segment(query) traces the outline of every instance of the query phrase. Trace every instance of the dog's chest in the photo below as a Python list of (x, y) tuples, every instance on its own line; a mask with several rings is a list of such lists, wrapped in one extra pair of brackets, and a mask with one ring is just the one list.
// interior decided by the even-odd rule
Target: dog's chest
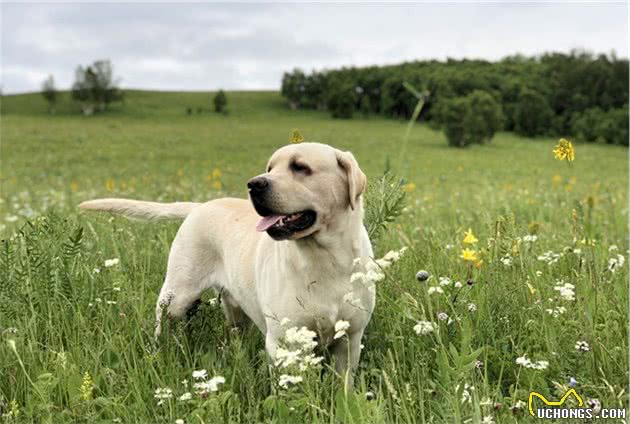
[(268, 313), (282, 320), (286, 319), (290, 320), (291, 326), (304, 326), (318, 333), (323, 344), (327, 344), (332, 341), (335, 333), (335, 325), (341, 321), (346, 321), (349, 325), (348, 333), (361, 330), (367, 325), (374, 307), (374, 291), (360, 283), (350, 283), (350, 273), (345, 273), (334, 275), (325, 273), (305, 273), (301, 275), (307, 279), (297, 279), (292, 286), (286, 286), (272, 296)]

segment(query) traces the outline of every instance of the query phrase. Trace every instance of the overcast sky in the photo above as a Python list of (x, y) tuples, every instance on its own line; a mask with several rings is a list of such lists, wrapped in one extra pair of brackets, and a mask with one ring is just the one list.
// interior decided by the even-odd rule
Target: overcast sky
[(538, 54), (544, 51), (568, 51), (574, 48), (583, 48), (598, 53), (615, 51), (620, 58), (628, 56), (628, 5), (624, 2), (614, 3), (473, 3), (321, 4), (137, 3), (92, 4), (60, 3), (2, 4), (2, 91), (8, 93), (39, 90), (42, 80), (49, 74), (53, 74), (59, 88), (68, 88), (72, 83), (75, 66), (103, 58), (110, 58), (123, 87), (171, 90), (256, 89), (278, 89), (283, 71), (298, 67), (308, 70), (353, 65), (384, 64), (416, 59), (475, 58), (497, 59), (514, 53)]

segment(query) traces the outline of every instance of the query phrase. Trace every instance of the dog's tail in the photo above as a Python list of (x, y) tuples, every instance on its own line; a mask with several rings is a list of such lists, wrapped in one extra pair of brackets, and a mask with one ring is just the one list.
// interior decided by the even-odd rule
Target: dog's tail
[(151, 220), (156, 219), (183, 219), (196, 207), (202, 203), (186, 202), (164, 203), (112, 198), (105, 198), (86, 201), (80, 204), (79, 208), (86, 210), (103, 211), (120, 214), (126, 217)]

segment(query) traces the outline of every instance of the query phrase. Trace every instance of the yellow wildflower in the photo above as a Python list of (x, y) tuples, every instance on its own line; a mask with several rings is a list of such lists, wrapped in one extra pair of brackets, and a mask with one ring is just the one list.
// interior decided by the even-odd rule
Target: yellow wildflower
[(552, 182), (554, 185), (558, 185), (562, 182), (562, 178), (561, 176), (557, 174), (552, 177)]
[(471, 249), (466, 248), (462, 250), (460, 257), (461, 258), (466, 261), (470, 261), (474, 262), (478, 260), (477, 252)]
[(222, 189), (222, 185), (221, 181), (217, 180), (216, 180), (214, 181), (213, 181), (211, 186), (213, 189), (220, 190)]
[(10, 418), (17, 418), (20, 414), (20, 410), (19, 405), (15, 399), (12, 399), (9, 405), (9, 409), (7, 415)]
[(70, 187), (72, 192), (76, 192), (78, 190), (79, 186), (78, 182), (74, 180), (72, 182), (71, 180)]
[(572, 144), (568, 139), (561, 138), (553, 151), (555, 159), (560, 160), (566, 160), (570, 162), (575, 159), (575, 150)]
[(218, 168), (214, 168), (212, 172), (212, 178), (215, 179), (220, 179), (222, 175), (222, 173), (220, 169)]
[(93, 392), (94, 387), (92, 379), (89, 373), (86, 371), (83, 377), (83, 380), (80, 389), (80, 396), (82, 400), (87, 401), (91, 400)]
[(113, 191), (115, 186), (114, 181), (110, 178), (106, 181), (105, 185), (107, 190), (111, 192), (112, 191)]
[(467, 232), (465, 232), (465, 238), (463, 239), (463, 243), (466, 244), (474, 244), (478, 242), (478, 240), (474, 235), (471, 229), (469, 228)]
[(479, 259), (475, 261), (474, 260), (474, 265), (475, 269), (480, 269), (482, 266), (484, 262), (483, 260)]
[(292, 132), (292, 134), (289, 140), (292, 143), (299, 143), (305, 140), (304, 139), (304, 138), (298, 129), (293, 129)]
[(416, 187), (415, 183), (411, 182), (402, 186), (402, 190), (408, 193), (414, 190)]

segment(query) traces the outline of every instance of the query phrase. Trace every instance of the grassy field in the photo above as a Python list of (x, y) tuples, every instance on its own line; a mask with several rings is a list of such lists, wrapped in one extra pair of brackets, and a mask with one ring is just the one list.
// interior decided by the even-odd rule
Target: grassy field
[[(420, 124), (413, 129), (406, 150), (402, 150), (406, 122), (381, 119), (331, 120), (325, 112), (289, 111), (277, 92), (228, 93), (229, 115), (195, 111), (209, 106), (209, 94), (129, 92), (125, 103), (100, 116), (81, 117), (66, 100), (51, 117), (39, 95), (2, 97), (0, 231), (0, 416), (8, 422), (39, 422), (206, 423), (229, 422), (504, 423), (530, 421), (526, 404), (530, 390), (557, 401), (571, 385), (586, 400), (598, 399), (604, 407), (625, 407), (628, 402), (628, 239), (628, 150), (620, 146), (576, 145), (576, 160), (570, 165), (553, 159), (554, 139), (526, 139), (502, 132), (489, 144), (468, 149), (449, 149), (442, 134)], [(172, 325), (158, 345), (152, 341), (154, 303), (164, 275), (169, 246), (179, 223), (143, 223), (105, 215), (81, 215), (75, 206), (82, 200), (105, 196), (160, 200), (202, 200), (229, 195), (246, 197), (246, 180), (264, 171), (266, 160), (275, 149), (286, 143), (293, 128), (299, 128), (308, 141), (317, 141), (353, 151), (366, 174), (375, 182), (387, 168), (403, 178), (407, 193), (404, 211), (375, 242), (378, 257), (393, 249), (409, 248), (379, 284), (376, 312), (367, 330), (355, 392), (345, 397), (329, 371), (307, 371), (302, 382), (287, 390), (278, 386), (278, 371), (268, 366), (262, 338), (254, 328), (242, 333), (228, 329), (211, 292), (191, 321)], [(194, 395), (192, 372), (201, 369), (226, 381), (207, 397)], [(459, 258), (463, 247), (473, 248), (483, 262), (477, 267)], [(466, 231), (471, 228), (478, 242), (463, 244)], [(430, 274), (428, 281), (418, 282), (415, 274), (422, 269)], [(193, 392), (191, 400), (179, 400), (185, 392)]]

